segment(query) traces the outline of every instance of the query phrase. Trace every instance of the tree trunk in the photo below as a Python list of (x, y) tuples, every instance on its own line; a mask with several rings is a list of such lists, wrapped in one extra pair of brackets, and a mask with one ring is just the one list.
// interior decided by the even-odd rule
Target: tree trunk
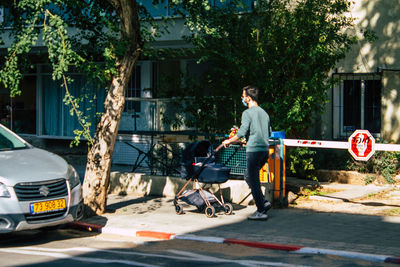
[(101, 214), (105, 212), (106, 207), (110, 176), (110, 172), (112, 157), (118, 131), (120, 121), (122, 116), (125, 100), (126, 85), (128, 84), (132, 70), (140, 54), (143, 45), (140, 34), (140, 26), (138, 16), (138, 7), (136, 1), (132, 0), (109, 0), (109, 2), (115, 9), (121, 21), (121, 41), (128, 41), (129, 45), (123, 57), (116, 61), (116, 66), (118, 70), (118, 76), (113, 77), (111, 84), (104, 103), (104, 111), (97, 126), (93, 144), (88, 153), (86, 171), (83, 186), (83, 194), (84, 202), (86, 207), (85, 211), (86, 215), (94, 214)]

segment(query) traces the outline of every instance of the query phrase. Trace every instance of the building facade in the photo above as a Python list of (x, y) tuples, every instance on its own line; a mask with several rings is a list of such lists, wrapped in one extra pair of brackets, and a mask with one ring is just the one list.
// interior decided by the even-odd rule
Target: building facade
[(330, 99), (318, 125), (312, 135), (326, 139), (345, 139), (356, 129), (367, 129), (376, 137), (381, 137), (387, 141), (400, 142), (400, 101), (399, 97), (400, 81), (400, 55), (399, 51), (400, 43), (400, 0), (356, 0), (350, 15), (355, 19), (356, 30), (366, 29), (372, 31), (376, 36), (376, 41), (368, 42), (364, 36), (359, 33), (358, 37), (359, 41), (346, 56), (346, 58), (337, 64), (337, 68), (333, 70), (332, 78), (338, 81), (328, 94)]
[[(367, 129), (375, 136), (396, 142), (400, 142), (400, 65), (399, 61), (400, 31), (400, 0), (355, 0), (350, 14), (355, 20), (356, 28), (372, 30), (377, 38), (374, 42), (369, 42), (360, 34), (358, 42), (332, 72), (330, 77), (337, 82), (328, 93), (329, 101), (322, 116), (316, 117), (316, 126), (310, 130), (310, 135), (317, 139), (336, 140), (345, 139), (356, 129)], [(30, 73), (26, 73), (21, 84), (23, 91), (21, 96), (10, 99), (8, 91), (4, 88), (0, 88), (0, 119), (3, 124), (11, 126), (16, 132), (48, 138), (73, 138), (77, 123), (76, 119), (70, 116), (69, 108), (65, 106), (62, 99), (66, 96), (61, 86), (51, 79), (51, 70), (48, 66), (38, 63)], [(196, 64), (196, 58), (185, 58), (178, 60), (155, 61), (143, 59), (138, 62), (127, 90), (127, 100), (120, 127), (120, 132), (151, 131), (167, 131), (173, 129), (160, 121), (160, 114), (166, 109), (168, 101), (153, 100), (154, 89), (162, 75), (178, 76), (183, 72), (189, 72), (196, 76), (203, 71), (206, 66)], [(89, 88), (85, 91), (81, 90), (85, 80), (83, 76), (77, 73), (71, 73), (75, 81), (69, 89), (78, 96), (84, 93), (91, 96), (82, 102), (82, 107), (90, 107), (87, 115), (95, 124), (97, 111), (101, 113), (105, 90)], [(190, 47), (182, 38), (187, 32), (183, 19), (176, 16), (174, 26), (169, 29), (169, 33), (164, 35), (151, 45), (155, 48), (167, 48)], [(151, 1), (141, 1), (156, 19), (165, 16), (174, 16), (173, 11), (169, 9), (168, 0), (161, 1), (158, 6), (154, 6)], [(0, 8), (0, 21), (3, 19), (1, 15), (7, 11)], [(220, 1), (211, 1), (216, 6)]]

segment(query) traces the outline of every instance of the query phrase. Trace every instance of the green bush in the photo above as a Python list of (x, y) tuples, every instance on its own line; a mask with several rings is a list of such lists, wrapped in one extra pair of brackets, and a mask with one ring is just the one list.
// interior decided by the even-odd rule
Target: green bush
[[(362, 173), (373, 173), (382, 175), (388, 184), (395, 183), (394, 176), (398, 173), (400, 173), (400, 152), (377, 151), (367, 162), (360, 161), (356, 161), (347, 150), (341, 149), (322, 149), (300, 148), (288, 148), (286, 159), (287, 165), (286, 170), (288, 174), (301, 178), (316, 180), (316, 178), (312, 171), (320, 169), (331, 170), (347, 170), (356, 171)], [(372, 176), (366, 180), (366, 184), (373, 182)]]
[[(312, 162), (314, 162), (315, 169), (340, 170), (348, 170), (357, 171), (361, 173), (374, 173), (382, 175), (389, 184), (396, 182), (393, 178), (400, 170), (400, 153), (396, 152), (378, 151), (366, 162), (354, 160), (347, 150), (321, 150), (315, 150), (314, 159)], [(365, 182), (371, 182), (370, 180)]]
[(400, 156), (400, 152), (395, 152), (377, 151), (373, 156), (366, 164), (366, 169), (373, 173), (378, 173), (382, 175), (388, 183), (392, 184), (396, 181), (392, 177), (399, 171), (400, 167), (399, 160)]
[(315, 163), (315, 169), (336, 170), (348, 170), (347, 165), (348, 167), (348, 162), (352, 160), (352, 157), (347, 150), (339, 149), (314, 149), (315, 151), (314, 161)]
[(314, 157), (316, 152), (308, 148), (298, 147), (296, 148), (291, 148), (287, 149), (286, 158), (288, 175), (292, 175), (299, 178), (303, 178), (312, 180), (316, 180), (316, 176), (312, 173), (315, 169), (314, 162)]

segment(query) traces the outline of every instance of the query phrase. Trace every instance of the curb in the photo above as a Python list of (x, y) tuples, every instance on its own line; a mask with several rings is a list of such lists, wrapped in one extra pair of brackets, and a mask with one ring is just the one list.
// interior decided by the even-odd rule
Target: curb
[(174, 233), (169, 233), (153, 231), (148, 231), (122, 228), (106, 227), (101, 225), (77, 221), (66, 224), (69, 227), (77, 229), (102, 233), (118, 234), (118, 235), (134, 237), (142, 237), (153, 238), (163, 240), (170, 240), (175, 239), (197, 241), (210, 243), (227, 244), (234, 244), (265, 249), (285, 251), (293, 253), (304, 254), (312, 254), (331, 255), (368, 261), (387, 263), (400, 264), (400, 257), (396, 257), (384, 255), (371, 254), (338, 250), (324, 249), (290, 245), (252, 241), (225, 238), (202, 236), (193, 235), (189, 234), (177, 235)]

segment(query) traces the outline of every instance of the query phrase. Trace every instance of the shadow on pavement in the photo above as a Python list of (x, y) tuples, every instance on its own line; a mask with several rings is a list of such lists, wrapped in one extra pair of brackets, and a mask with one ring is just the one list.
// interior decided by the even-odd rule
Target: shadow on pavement
[[(268, 212), (270, 218), (266, 221), (250, 221), (245, 218), (253, 212), (254, 206), (247, 207), (240, 205), (234, 205), (234, 215), (219, 214), (214, 218), (207, 218), (203, 212), (198, 212), (195, 206), (189, 206), (183, 215), (176, 215), (171, 199), (148, 197), (143, 197), (109, 205), (115, 210), (126, 209), (124, 215), (138, 224), (142, 222), (155, 228), (147, 230), (160, 231), (166, 231), (163, 227), (167, 225), (168, 232), (179, 233), (182, 228), (187, 229), (186, 233), (202, 236), (208, 236), (264, 242), (349, 251), (396, 256), (400, 256), (399, 242), (400, 238), (400, 216), (380, 216), (333, 212), (319, 212), (314, 210), (297, 208), (274, 208)], [(371, 202), (366, 205), (383, 205), (380, 203)], [(157, 222), (152, 224), (149, 222)]]
[(396, 205), (383, 203), (375, 202), (364, 202), (350, 201), (350, 203), (360, 204), (363, 205), (368, 206), (372, 206), (376, 207), (381, 206), (396, 207), (400, 208), (400, 205)]
[[(124, 201), (117, 202), (110, 204), (107, 205), (106, 210), (107, 213), (112, 213), (116, 212), (116, 210), (124, 208), (128, 206), (138, 204), (147, 202), (153, 200), (157, 199), (159, 197), (148, 196), (144, 196), (146, 197), (140, 197), (133, 199), (131, 199)], [(120, 198), (123, 199), (123, 197)]]
[(331, 196), (324, 196), (324, 198), (329, 199), (335, 199), (340, 200), (344, 202), (358, 204), (368, 206), (372, 206), (376, 207), (381, 206), (395, 207), (399, 207), (400, 209), (400, 205), (388, 204), (389, 203), (372, 202), (354, 201), (344, 198), (337, 197)]
[(63, 226), (54, 227), (35, 230), (31, 230), (21, 231), (10, 233), (0, 235), (0, 248), (8, 248), (24, 246), (31, 246), (40, 245), (53, 242), (58, 241), (77, 238), (90, 237), (95, 236), (101, 233), (86, 231), (79, 231), (63, 225)]
[(266, 221), (254, 221), (244, 220), (240, 222), (202, 230), (195, 233), (196, 235), (209, 236), (221, 236), (228, 238), (265, 242), (321, 248), (377, 254), (400, 256), (400, 249), (399, 245), (400, 233), (400, 218), (396, 222), (392, 222), (381, 216), (376, 216), (341, 213), (319, 212), (311, 210), (303, 210), (292, 208), (286, 208), (284, 209), (272, 209), (269, 213), (269, 219)]

